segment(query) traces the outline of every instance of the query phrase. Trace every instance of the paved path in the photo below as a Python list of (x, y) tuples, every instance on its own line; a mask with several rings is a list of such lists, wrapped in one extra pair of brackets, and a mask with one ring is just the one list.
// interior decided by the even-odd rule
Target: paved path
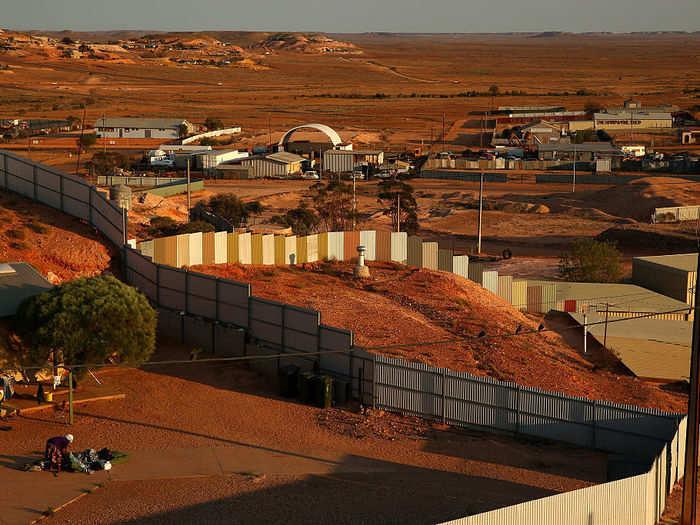
[(36, 458), (0, 456), (0, 525), (25, 525), (40, 517), (49, 507), (55, 509), (84, 494), (99, 484), (109, 480), (127, 481), (238, 474), (285, 474), (289, 475), (324, 474), (343, 472), (385, 472), (395, 470), (391, 464), (366, 458), (318, 450), (307, 451), (300, 453), (285, 451), (254, 445), (238, 445), (230, 447), (144, 450), (126, 451), (130, 458), (127, 463), (116, 465), (111, 472), (97, 472), (91, 475), (76, 473), (61, 473), (57, 478), (46, 472), (25, 472), (16, 469)]

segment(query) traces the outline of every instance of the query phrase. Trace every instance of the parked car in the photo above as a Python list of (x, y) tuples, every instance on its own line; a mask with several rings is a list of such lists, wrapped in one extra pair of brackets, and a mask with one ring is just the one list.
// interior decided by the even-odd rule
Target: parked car
[(311, 180), (318, 180), (320, 179), (319, 175), (316, 171), (310, 170), (312, 171), (307, 171), (302, 174), (302, 179)]

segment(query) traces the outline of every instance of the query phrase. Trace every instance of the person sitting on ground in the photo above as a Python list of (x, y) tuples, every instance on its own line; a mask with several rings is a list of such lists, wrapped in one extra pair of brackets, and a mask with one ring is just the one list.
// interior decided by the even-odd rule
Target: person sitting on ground
[(72, 434), (66, 434), (68, 435), (50, 438), (46, 443), (45, 458), (49, 463), (49, 471), (56, 465), (56, 475), (60, 470), (63, 458), (63, 455), (67, 453), (69, 447), (73, 440)]

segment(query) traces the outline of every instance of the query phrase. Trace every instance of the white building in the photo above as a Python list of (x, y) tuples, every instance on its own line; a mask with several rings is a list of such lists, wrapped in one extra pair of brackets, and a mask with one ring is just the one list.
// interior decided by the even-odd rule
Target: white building
[(183, 124), (186, 128), (186, 134), (190, 134), (193, 130), (193, 125), (184, 119), (178, 119), (156, 118), (152, 119), (142, 118), (99, 118), (94, 125), (97, 138), (148, 138), (177, 139), (181, 137), (181, 127)]
[(201, 169), (213, 169), (222, 164), (236, 162), (249, 157), (249, 153), (246, 151), (232, 150), (223, 150), (219, 149), (201, 153), (196, 155), (195, 166)]

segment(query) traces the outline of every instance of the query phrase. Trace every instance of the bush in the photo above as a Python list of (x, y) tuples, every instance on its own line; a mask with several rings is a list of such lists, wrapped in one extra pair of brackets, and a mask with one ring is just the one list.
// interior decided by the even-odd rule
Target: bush
[(622, 256), (614, 244), (606, 241), (597, 241), (593, 239), (578, 239), (571, 244), (569, 252), (562, 254), (559, 265), (559, 274), (564, 280), (575, 282), (601, 282), (606, 283), (619, 282), (623, 274), (621, 262)]
[(194, 221), (196, 222), (187, 223), (180, 225), (177, 230), (178, 234), (194, 233), (201, 232), (212, 232), (216, 231), (214, 226), (208, 222), (202, 221)]
[(26, 237), (25, 230), (11, 229), (6, 231), (6, 235), (11, 239), (24, 240)]
[(158, 216), (150, 219), (150, 226), (148, 230), (149, 235), (153, 237), (161, 237), (173, 235), (175, 234), (178, 228), (178, 223), (173, 219), (169, 217), (162, 217)]
[(78, 147), (82, 150), (86, 150), (93, 146), (97, 143), (97, 136), (93, 133), (91, 134), (85, 134), (81, 135), (78, 139)]
[(46, 226), (38, 222), (34, 221), (27, 225), (28, 228), (35, 233), (40, 234), (45, 234), (49, 233), (50, 229)]
[(100, 176), (105, 176), (112, 175), (117, 168), (126, 169), (130, 166), (131, 163), (128, 157), (122, 153), (109, 151), (108, 152), (98, 151), (93, 156), (91, 160), (86, 165), (93, 170), (95, 175)]
[(205, 121), (205, 127), (210, 131), (211, 131), (224, 128), (224, 124), (223, 123), (220, 119), (212, 117), (207, 117)]
[(219, 141), (213, 138), (207, 137), (200, 139), (200, 145), (205, 146), (215, 146), (219, 145)]

